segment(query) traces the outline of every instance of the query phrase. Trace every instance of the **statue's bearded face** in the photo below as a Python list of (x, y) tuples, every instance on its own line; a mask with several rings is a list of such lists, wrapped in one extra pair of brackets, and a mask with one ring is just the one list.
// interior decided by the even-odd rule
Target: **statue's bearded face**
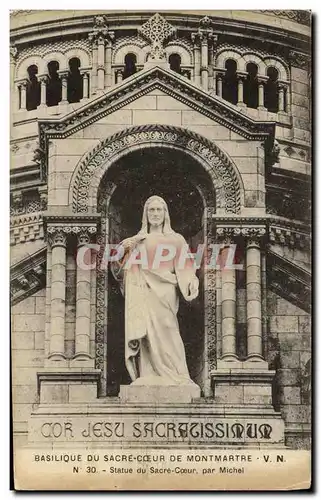
[(148, 221), (150, 225), (154, 226), (158, 226), (163, 224), (165, 215), (165, 212), (163, 204), (159, 201), (158, 200), (154, 200), (148, 205), (147, 212)]

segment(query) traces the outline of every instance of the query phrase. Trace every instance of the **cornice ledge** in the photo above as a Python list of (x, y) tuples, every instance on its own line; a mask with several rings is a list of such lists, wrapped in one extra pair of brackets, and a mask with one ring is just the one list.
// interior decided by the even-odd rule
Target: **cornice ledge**
[(63, 214), (59, 214), (51, 213), (49, 210), (43, 213), (43, 219), (45, 224), (49, 223), (66, 224), (70, 223), (71, 224), (76, 223), (74, 222), (81, 223), (86, 223), (99, 222), (101, 217), (101, 213), (77, 213)]

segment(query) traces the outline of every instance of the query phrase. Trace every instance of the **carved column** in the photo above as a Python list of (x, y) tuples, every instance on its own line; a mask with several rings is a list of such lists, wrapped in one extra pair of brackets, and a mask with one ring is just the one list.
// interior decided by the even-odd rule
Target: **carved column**
[(289, 87), (287, 84), (285, 87), (284, 93), (285, 92), (284, 102), (285, 110), (286, 113), (290, 113), (290, 109), (289, 94)]
[(117, 69), (116, 72), (116, 83), (118, 83), (122, 82), (123, 78), (123, 70), (119, 69)]
[(202, 33), (200, 37), (201, 39), (201, 84), (204, 89), (204, 90), (208, 90), (208, 38), (205, 33)]
[(194, 63), (194, 76), (193, 76), (195, 84), (200, 85), (200, 81), (201, 77), (200, 78), (201, 62), (201, 56), (199, 44), (199, 38), (198, 33), (193, 33), (192, 32), (191, 37), (193, 43)]
[(16, 47), (13, 45), (11, 45), (10, 48), (10, 88), (13, 89), (14, 83), (15, 72), (16, 62), (17, 57), (18, 53), (17, 47)]
[(48, 358), (54, 361), (63, 361), (66, 359), (65, 354), (65, 299), (66, 277), (66, 235), (62, 228), (49, 226), (47, 230), (49, 243), (51, 247), (51, 296), (50, 307), (51, 311), (50, 324), (50, 336), (49, 353)]
[[(91, 302), (90, 298), (91, 292), (91, 270), (86, 268), (91, 262), (91, 249), (88, 248), (82, 253), (83, 257), (77, 260), (76, 295), (76, 323), (75, 346), (75, 356), (73, 357), (83, 360), (88, 360), (92, 359), (90, 352), (90, 318)], [(77, 252), (80, 252), (91, 240), (91, 233), (88, 228), (81, 228), (81, 229), (77, 236)]]
[(264, 106), (264, 85), (267, 79), (260, 77), (258, 79), (258, 108), (261, 109), (266, 109)]
[(239, 73), (238, 74), (238, 100), (237, 105), (241, 107), (245, 107), (246, 105), (244, 102), (244, 80), (246, 76), (246, 75)]
[(104, 89), (105, 83), (105, 40), (108, 34), (108, 27), (106, 23), (106, 19), (104, 15), (95, 16), (94, 23), (93, 31), (89, 35), (89, 40), (91, 41), (93, 50), (93, 59), (92, 82), (92, 86), (93, 94), (95, 94), (97, 90), (100, 94)]
[(61, 102), (59, 103), (63, 104), (63, 105), (68, 103), (67, 93), (68, 89), (68, 71), (64, 70), (60, 70), (62, 71), (58, 71), (61, 80), (62, 88), (62, 95)]
[(38, 108), (42, 108), (46, 107), (46, 92), (48, 80), (48, 76), (46, 75), (39, 75), (38, 79), (40, 83), (41, 89), (40, 104), (38, 107)]
[(105, 55), (105, 87), (107, 88), (113, 85), (112, 77), (112, 54), (113, 42), (115, 37), (114, 32), (108, 32), (108, 35), (106, 40)]
[(86, 70), (82, 70), (81, 73), (83, 77), (83, 96), (82, 100), (85, 100), (89, 98), (89, 75), (87, 71)]
[(222, 97), (223, 87), (223, 74), (221, 73), (217, 73), (217, 79), (216, 90), (216, 94), (220, 97)]
[(99, 36), (97, 40), (98, 51), (97, 72), (97, 87), (99, 91), (103, 91), (104, 90), (105, 68), (105, 41), (103, 37)]
[(211, 27), (211, 22), (210, 17), (206, 16), (200, 20), (200, 26), (198, 31), (201, 44), (201, 83), (204, 90), (208, 91), (208, 76), (209, 72), (208, 63), (208, 57), (209, 43), (211, 42), (213, 35), (213, 30)]
[(20, 90), (20, 104), (19, 109), (22, 110), (26, 110), (26, 106), (27, 90), (27, 81), (26, 79), (18, 82), (18, 87)]
[(284, 90), (284, 86), (282, 85), (278, 85), (278, 112), (283, 112), (285, 111), (285, 107)]
[(253, 228), (248, 231), (249, 235), (246, 242), (246, 279), (247, 301), (247, 348), (248, 360), (255, 361), (259, 361), (263, 360), (262, 353), (262, 321), (261, 298), (262, 294), (261, 273), (261, 258), (260, 239), (265, 233), (265, 229), (259, 229)]
[[(92, 61), (93, 59), (92, 67), (91, 88), (91, 93), (92, 95), (96, 94), (97, 86), (97, 75), (98, 55), (98, 49), (97, 45), (96, 40), (92, 40)], [(90, 36), (89, 34), (89, 39), (91, 39)]]
[(237, 360), (236, 349), (236, 275), (234, 265), (231, 266), (228, 260), (229, 247), (232, 242), (232, 233), (227, 231), (223, 228), (217, 229), (217, 234), (223, 245), (223, 248), (220, 253), (221, 281), (221, 291), (222, 311), (221, 315), (222, 339), (222, 354), (221, 359), (224, 361), (233, 361)]
[(288, 112), (288, 98), (286, 90), (287, 90), (287, 85), (280, 83), (279, 82), (278, 89), (278, 111), (281, 112)]
[[(15, 113), (19, 108), (19, 89), (15, 88), (14, 82), (15, 78), (15, 75), (16, 63), (18, 52), (17, 47), (11, 44), (10, 49), (10, 86), (12, 102), (12, 109)], [(12, 127), (13, 121), (13, 113), (10, 113), (10, 123)]]

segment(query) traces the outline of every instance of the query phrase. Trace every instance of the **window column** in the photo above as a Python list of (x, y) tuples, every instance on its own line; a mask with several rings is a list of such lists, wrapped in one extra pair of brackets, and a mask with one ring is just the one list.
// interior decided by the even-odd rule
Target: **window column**
[(266, 109), (264, 105), (264, 86), (267, 80), (267, 78), (265, 77), (258, 77), (258, 108), (261, 109)]
[(216, 75), (217, 80), (216, 83), (216, 95), (220, 97), (222, 97), (223, 89), (223, 73), (221, 72), (217, 72)]
[(286, 92), (286, 88), (287, 86), (283, 83), (278, 83), (278, 111), (281, 112), (286, 112), (288, 106), (287, 105)]
[(237, 76), (238, 80), (237, 83), (238, 87), (238, 91), (237, 98), (238, 96), (237, 102), (237, 106), (242, 107), (246, 107), (246, 105), (244, 102), (244, 81), (247, 76), (247, 75), (243, 73), (237, 72)]
[(68, 88), (68, 71), (64, 70), (59, 70), (58, 73), (61, 80), (62, 90), (61, 96), (61, 100), (59, 104), (63, 104), (63, 105), (68, 103), (68, 96), (67, 92)]
[(40, 93), (40, 104), (38, 108), (42, 108), (46, 107), (46, 91), (48, 80), (48, 76), (46, 75), (39, 75), (38, 79), (40, 83), (41, 88)]
[(88, 70), (84, 70), (86, 69), (80, 71), (83, 77), (83, 96), (82, 101), (85, 100), (87, 100), (89, 97), (89, 75)]
[(20, 104), (19, 109), (22, 110), (26, 110), (27, 89), (27, 86), (28, 82), (26, 78), (25, 80), (20, 80), (17, 85), (18, 85), (19, 90), (20, 94)]
[(122, 82), (123, 78), (123, 70), (121, 69), (117, 69), (116, 72), (116, 83), (118, 83)]

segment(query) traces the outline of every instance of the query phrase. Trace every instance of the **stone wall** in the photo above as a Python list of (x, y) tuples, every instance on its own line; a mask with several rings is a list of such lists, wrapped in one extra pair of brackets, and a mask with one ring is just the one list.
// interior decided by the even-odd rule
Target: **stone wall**
[(307, 436), (311, 419), (311, 380), (310, 376), (311, 360), (311, 318), (307, 313), (274, 293), (268, 291), (268, 310), (267, 341), (268, 345), (267, 352), (267, 358), (270, 368), (277, 371), (274, 387), (274, 407), (281, 412), (286, 423), (287, 435), (287, 444), (292, 447), (299, 448), (309, 447), (309, 437)]
[(33, 405), (38, 402), (37, 379), (37, 370), (44, 367), (44, 363), (45, 299), (45, 288), (12, 307), (11, 334), (12, 360), (12, 395), (13, 427), (15, 438), (21, 445), (27, 441), (27, 425)]

